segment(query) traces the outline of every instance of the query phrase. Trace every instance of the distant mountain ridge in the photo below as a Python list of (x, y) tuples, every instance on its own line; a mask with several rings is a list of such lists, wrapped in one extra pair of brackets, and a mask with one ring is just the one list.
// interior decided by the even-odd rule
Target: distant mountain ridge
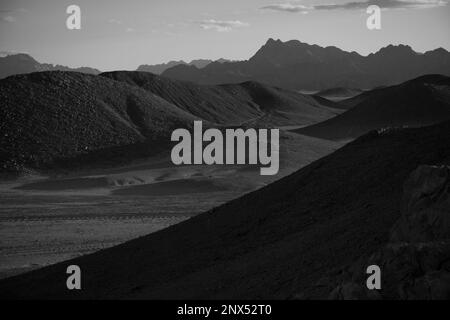
[[(55, 65), (47, 63), (40, 63), (30, 55), (26, 53), (20, 53), (4, 51), (0, 51), (0, 79), (13, 75), (23, 74), (36, 72), (49, 71), (72, 71), (97, 75), (102, 72), (96, 68), (86, 67), (72, 68), (61, 65)], [(136, 71), (144, 71), (159, 75), (168, 69), (180, 65), (190, 66), (201, 69), (214, 62), (221, 63), (230, 62), (230, 60), (221, 58), (217, 60), (203, 59), (196, 59), (188, 63), (182, 60), (178, 61), (171, 61), (167, 63), (152, 65), (140, 65)]]
[(390, 85), (400, 83), (425, 74), (442, 74), (450, 76), (450, 54), (447, 50), (440, 48), (422, 53), (415, 52), (410, 46), (402, 45), (390, 45), (379, 50), (378, 52), (363, 56), (355, 52), (348, 52), (335, 47), (323, 47), (316, 45), (311, 45), (295, 40), (284, 42), (280, 40), (269, 39), (249, 60), (226, 63), (212, 63), (201, 69), (190, 66), (178, 65), (166, 70), (162, 75), (170, 78), (191, 81), (203, 84), (237, 83), (250, 80), (264, 83), (269, 85), (298, 90), (322, 90), (335, 87), (344, 87), (366, 89), (384, 85)]
[(13, 75), (44, 71), (74, 71), (89, 74), (98, 74), (101, 72), (96, 69), (87, 67), (71, 68), (66, 66), (43, 63), (38, 62), (34, 58), (27, 54), (21, 53), (11, 53), (3, 52), (0, 55), (0, 79)]
[(222, 58), (217, 60), (203, 59), (199, 59), (193, 60), (188, 63), (182, 60), (176, 61), (172, 61), (165, 63), (153, 65), (140, 65), (136, 71), (141, 71), (148, 72), (159, 75), (168, 69), (179, 65), (192, 66), (197, 67), (195, 68), (201, 69), (214, 62), (222, 63), (230, 61)]

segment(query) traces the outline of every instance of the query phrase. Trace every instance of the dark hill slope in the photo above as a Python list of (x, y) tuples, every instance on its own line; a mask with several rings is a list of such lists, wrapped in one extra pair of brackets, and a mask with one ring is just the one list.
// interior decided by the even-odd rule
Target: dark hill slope
[[(181, 298), (285, 298), (298, 291), (306, 291), (332, 270), (341, 268), (382, 247), (388, 239), (389, 230), (400, 215), (399, 207), (404, 181), (412, 171), (422, 164), (450, 163), (450, 122), (431, 127), (397, 130), (381, 133), (372, 132), (289, 176), (261, 189), (187, 221), (164, 230), (97, 253), (52, 266), (20, 276), (0, 281), (0, 297), (5, 298)], [(83, 271), (83, 291), (69, 292), (65, 286), (67, 265), (78, 264)]]
[(350, 108), (346, 105), (340, 103), (342, 102), (339, 102), (333, 101), (323, 97), (321, 97), (317, 95), (311, 95), (311, 97), (315, 99), (319, 104), (335, 109), (337, 109), (346, 110)]
[(133, 85), (138, 86), (159, 96), (173, 104), (199, 118), (220, 124), (231, 124), (236, 125), (263, 118), (267, 119), (267, 115), (271, 116), (268, 124), (277, 125), (297, 124), (301, 125), (315, 123), (332, 117), (340, 111), (322, 105), (315, 99), (296, 92), (269, 87), (258, 83), (250, 82), (234, 85), (212, 86), (199, 85), (188, 82), (173, 80), (144, 72), (133, 72), (119, 71), (115, 72), (103, 73), (102, 76)]
[(261, 113), (255, 104), (254, 106), (248, 105), (242, 106), (231, 96), (225, 93), (219, 88), (211, 86), (202, 86), (191, 83), (173, 80), (145, 72), (116, 71), (101, 74), (101, 76), (119, 81), (142, 88), (157, 95), (184, 110), (194, 115), (198, 118), (218, 123), (238, 123), (245, 120), (259, 116)]
[(301, 94), (297, 92), (280, 88), (267, 86), (257, 82), (251, 81), (238, 84), (219, 85), (226, 91), (245, 104), (249, 104), (256, 103), (263, 112), (267, 115), (260, 118), (261, 122), (265, 121), (268, 125), (272, 121), (277, 122), (277, 119), (284, 119), (284, 124), (295, 124), (302, 125), (309, 122), (316, 122), (322, 118), (329, 118), (341, 113), (338, 105), (330, 101), (307, 95)]
[[(192, 126), (193, 117), (162, 99), (142, 89), (134, 87), (102, 77), (70, 72), (44, 72), (10, 77), (0, 81), (0, 146), (1, 154), (0, 168), (14, 170), (23, 166), (35, 168), (53, 164), (56, 160), (73, 158), (80, 155), (118, 147), (124, 147), (139, 143), (149, 143), (148, 152), (155, 148), (159, 139), (170, 139), (171, 130), (179, 126)], [(121, 153), (131, 152), (124, 149)]]
[(363, 90), (354, 88), (349, 88), (340, 87), (336, 88), (332, 88), (321, 91), (313, 95), (317, 99), (326, 99), (331, 102), (335, 104), (334, 108), (337, 108), (347, 110), (351, 108), (356, 105), (358, 100), (353, 98), (363, 95), (364, 91)]
[(355, 138), (371, 130), (387, 127), (406, 126), (425, 126), (450, 119), (450, 77), (435, 75), (428, 75), (395, 86), (374, 90), (353, 98), (359, 101), (352, 109), (336, 117), (309, 127), (298, 129), (298, 133), (322, 138), (335, 140)]

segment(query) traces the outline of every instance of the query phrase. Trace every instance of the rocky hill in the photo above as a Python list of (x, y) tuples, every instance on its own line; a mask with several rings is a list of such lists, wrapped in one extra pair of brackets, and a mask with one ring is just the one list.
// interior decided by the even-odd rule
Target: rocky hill
[[(9, 77), (0, 81), (1, 120), (0, 133), (0, 169), (5, 170), (18, 170), (23, 167), (41, 168), (68, 161), (75, 165), (81, 161), (80, 156), (113, 160), (119, 158), (131, 158), (140, 154), (152, 154), (163, 139), (166, 145), (173, 129), (181, 126), (191, 127), (194, 117), (161, 98), (142, 89), (102, 77), (71, 72), (43, 72)], [(145, 148), (138, 146), (143, 143), (147, 144)]]
[(1, 118), (0, 137), (1, 154), (0, 171), (20, 171), (24, 168), (39, 169), (81, 165), (105, 161), (116, 163), (152, 154), (162, 148), (170, 148), (170, 133), (177, 127), (191, 127), (194, 120), (200, 120), (220, 126), (226, 125), (239, 126), (252, 125), (256, 126), (299, 125), (312, 124), (332, 117), (342, 111), (322, 105), (317, 99), (295, 92), (266, 86), (256, 83), (246, 83), (238, 85), (204, 86), (168, 79), (145, 72), (112, 72), (97, 76), (71, 72), (43, 72), (9, 77), (0, 81)]
[(174, 80), (143, 72), (132, 72), (120, 71), (101, 74), (102, 76), (140, 87), (160, 97), (199, 118), (220, 124), (228, 124), (235, 125), (252, 122), (257, 125), (305, 125), (318, 122), (332, 117), (341, 112), (333, 107), (332, 101), (327, 105), (318, 99), (292, 91), (268, 86), (253, 82), (247, 82), (240, 84), (213, 86), (198, 85), (193, 83)]

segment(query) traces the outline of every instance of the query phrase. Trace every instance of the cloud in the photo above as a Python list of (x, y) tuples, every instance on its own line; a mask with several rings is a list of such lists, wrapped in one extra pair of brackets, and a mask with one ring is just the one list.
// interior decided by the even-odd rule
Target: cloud
[(354, 10), (365, 9), (371, 5), (377, 5), (383, 9), (419, 9), (445, 6), (449, 4), (449, 0), (368, 0), (364, 1), (355, 1), (338, 4), (329, 4), (310, 6), (306, 6), (299, 4), (293, 3), (271, 4), (260, 8), (266, 10), (299, 13), (306, 13), (315, 10)]
[(206, 30), (214, 30), (220, 32), (228, 32), (236, 28), (247, 27), (250, 25), (246, 22), (242, 22), (237, 20), (221, 21), (222, 20), (208, 19), (210, 20), (205, 20), (198, 22), (200, 25), (200, 27)]
[(300, 12), (300, 13), (304, 13), (308, 12), (311, 8), (303, 5), (297, 4), (288, 3), (284, 3), (282, 4), (278, 4), (268, 5), (261, 8), (261, 9), (268, 10), (297, 13)]
[(2, 19), (3, 21), (11, 23), (16, 21), (16, 18), (13, 16), (10, 15), (2, 17)]
[(135, 30), (136, 29), (125, 24), (122, 20), (112, 18), (108, 20), (108, 23), (119, 26), (123, 26), (125, 31), (125, 32), (130, 33), (137, 31)]
[(12, 10), (4, 9), (0, 9), (0, 19), (5, 22), (10, 23), (17, 21), (17, 16), (22, 15), (20, 14), (28, 12), (27, 11), (27, 10), (23, 8), (19, 8), (17, 9)]
[(123, 25), (123, 21), (116, 19), (112, 18), (108, 20), (108, 23), (119, 25)]
[(316, 10), (324, 10), (347, 9), (366, 9), (370, 5), (377, 5), (381, 8), (390, 9), (395, 9), (402, 8), (400, 9), (416, 8), (428, 8), (433, 7), (444, 6), (448, 4), (448, 0), (366, 0), (368, 1), (356, 2), (349, 2), (341, 4), (318, 5), (313, 7)]

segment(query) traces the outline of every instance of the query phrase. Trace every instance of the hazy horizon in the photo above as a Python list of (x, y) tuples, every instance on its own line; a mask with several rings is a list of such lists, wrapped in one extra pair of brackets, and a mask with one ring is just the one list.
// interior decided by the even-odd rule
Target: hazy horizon
[[(116, 0), (90, 2), (86, 0), (69, 1), (43, 0), (28, 1), (24, 0), (1, 0), (0, 5), (0, 51), (28, 53), (40, 62), (77, 67), (83, 66), (97, 68), (103, 71), (114, 70), (134, 70), (141, 64), (157, 64), (181, 60), (212, 59), (248, 60), (268, 39), (295, 40), (324, 47), (335, 46), (346, 51), (355, 51), (365, 56), (391, 44), (403, 44), (411, 46), (416, 52), (424, 52), (441, 47), (450, 51), (450, 7), (447, 0), (388, 0), (368, 1), (346, 0), (316, 1), (252, 0), (242, 1), (196, 0), (180, 2), (175, 0), (134, 0), (126, 3)], [(382, 30), (369, 31), (366, 27), (366, 6), (374, 3), (385, 9), (382, 13)], [(67, 18), (66, 9), (71, 4), (80, 5), (82, 14), (82, 30), (68, 30), (64, 24)]]

